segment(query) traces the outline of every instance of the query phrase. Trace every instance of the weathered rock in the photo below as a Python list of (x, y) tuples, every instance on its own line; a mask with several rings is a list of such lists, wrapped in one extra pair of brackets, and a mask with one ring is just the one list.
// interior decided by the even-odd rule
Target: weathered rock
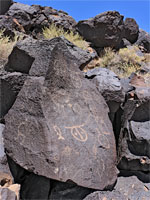
[(3, 132), (5, 125), (4, 124), (0, 124), (0, 160), (4, 155), (4, 149), (3, 136), (2, 132)]
[(112, 122), (113, 122), (115, 113), (119, 108), (121, 103), (123, 103), (125, 98), (125, 93), (124, 93), (119, 79), (116, 74), (108, 69), (99, 67), (99, 68), (92, 69), (85, 73), (85, 77), (89, 78), (87, 79), (92, 79), (92, 82), (94, 82), (99, 91), (105, 99), (109, 107), (110, 111), (110, 117)]
[(86, 200), (112, 200), (110, 199), (119, 200), (128, 200), (125, 196), (125, 195), (117, 191), (111, 191), (113, 192), (107, 191), (99, 191), (95, 192), (89, 195), (85, 198), (83, 199)]
[(0, 16), (0, 29), (5, 29), (8, 36), (10, 33), (11, 37), (15, 30), (34, 36), (35, 38), (39, 38), (42, 32), (42, 28), (50, 26), (53, 22), (56, 26), (60, 26), (63, 28), (67, 31), (75, 30), (74, 29), (75, 24), (76, 26), (76, 21), (70, 16), (66, 13), (61, 11), (58, 11), (50, 7), (44, 7), (36, 5), (31, 6), (19, 3), (13, 3), (13, 4), (5, 15), (6, 16)]
[(49, 67), (49, 63), (51, 58), (51, 53), (56, 44), (62, 43), (67, 45), (68, 49), (68, 50), (71, 54), (70, 55), (72, 60), (78, 61), (79, 67), (82, 69), (93, 57), (97, 55), (96, 54), (85, 51), (76, 46), (63, 37), (60, 37), (49, 40), (35, 40), (31, 38), (26, 38), (25, 40), (18, 42), (16, 46), (14, 48), (8, 59), (8, 63), (6, 64), (5, 69), (7, 71), (18, 71), (24, 73), (26, 73), (32, 76), (45, 76), (47, 71)]
[(145, 184), (138, 180), (137, 177), (133, 176), (129, 177), (119, 177), (116, 185), (114, 189), (115, 190), (120, 192), (120, 193), (125, 195), (127, 199), (134, 200), (140, 199), (149, 200), (150, 194), (150, 184)]
[(53, 50), (49, 68), (44, 82), (44, 77), (28, 77), (13, 106), (5, 118), (6, 126), (4, 132), (4, 141), (7, 154), (18, 164), (25, 169), (36, 174), (64, 182), (70, 180), (80, 186), (96, 189), (102, 189), (110, 187), (115, 183), (117, 175), (117, 170), (115, 166), (116, 158), (116, 154), (115, 141), (111, 124), (108, 117), (108, 108), (103, 98), (93, 84), (84, 78), (79, 69), (78, 60), (72, 60), (66, 45), (60, 42)]
[(0, 75), (0, 118), (4, 117), (5, 115), (9, 110), (15, 101), (16, 97), (23, 85), (26, 78), (26, 75), (25, 75), (21, 73), (16, 72), (12, 73), (3, 73), (3, 71)]
[(79, 32), (86, 40), (90, 42), (96, 47), (109, 47), (118, 48), (121, 46), (123, 34), (123, 24), (124, 26), (123, 20), (123, 16), (118, 13), (120, 12), (113, 11), (109, 11), (100, 14), (94, 17), (87, 20), (79, 21), (76, 27)]
[(0, 0), (0, 15), (4, 15), (8, 10), (12, 2), (12, 0), (6, 0), (8, 1)]
[(133, 44), (134, 43), (136, 42), (138, 38), (139, 28), (138, 24), (136, 22), (133, 18), (126, 18), (124, 24), (125, 33), (124, 31), (125, 37), (126, 39)]
[(11, 185), (10, 187), (1, 187), (0, 185), (0, 199), (5, 200), (19, 200), (19, 195), (20, 185), (16, 184), (13, 184), (15, 185)]
[(135, 45), (137, 45), (143, 48), (141, 49), (148, 53), (150, 53), (150, 34), (149, 34), (143, 30), (141, 28), (139, 31), (139, 35), (137, 41), (136, 40)]

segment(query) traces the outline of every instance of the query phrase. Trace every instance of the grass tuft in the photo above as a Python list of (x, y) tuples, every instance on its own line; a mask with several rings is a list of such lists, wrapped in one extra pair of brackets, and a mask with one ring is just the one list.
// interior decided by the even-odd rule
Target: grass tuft
[(43, 30), (43, 35), (45, 39), (53, 39), (51, 38), (57, 37), (64, 36), (64, 37), (75, 45), (85, 50), (87, 49), (89, 45), (88, 44), (78, 33), (74, 34), (72, 31), (68, 32), (64, 31), (64, 29), (53, 24), (52, 24), (47, 28), (46, 26)]

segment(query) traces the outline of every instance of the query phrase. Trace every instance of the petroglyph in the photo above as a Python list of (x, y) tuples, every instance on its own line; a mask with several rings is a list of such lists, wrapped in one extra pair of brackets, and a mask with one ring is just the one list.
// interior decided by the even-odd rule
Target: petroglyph
[(98, 139), (99, 145), (107, 149), (111, 148), (110, 147), (109, 141), (106, 135), (100, 132), (100, 131), (98, 128), (96, 129), (98, 133)]
[(80, 89), (82, 86), (82, 81), (80, 77), (81, 73), (77, 72), (73, 72), (70, 76), (71, 76), (71, 80), (75, 88)]
[(63, 151), (62, 154), (64, 154), (66, 156), (70, 156), (72, 151), (72, 149), (68, 146), (66, 146)]
[(62, 133), (59, 127), (55, 125), (56, 126), (53, 126), (54, 131), (55, 131), (58, 137), (58, 140), (65, 140), (65, 139), (62, 135)]
[(83, 142), (87, 141), (88, 137), (88, 135), (86, 131), (82, 128), (84, 125), (81, 125), (77, 126), (65, 127), (66, 129), (70, 129), (71, 131), (72, 136), (77, 140)]

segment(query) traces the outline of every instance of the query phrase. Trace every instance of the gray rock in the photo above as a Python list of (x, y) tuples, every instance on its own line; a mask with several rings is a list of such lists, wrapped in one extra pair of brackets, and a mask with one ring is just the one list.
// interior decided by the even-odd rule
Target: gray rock
[(111, 200), (111, 199), (118, 200), (127, 200), (126, 196), (123, 194), (117, 191), (111, 191), (113, 192), (107, 191), (99, 191), (95, 192), (89, 195), (85, 198), (83, 199), (86, 200), (108, 200), (106, 199)]
[(3, 132), (5, 125), (4, 124), (0, 124), (0, 159), (5, 155), (4, 150), (3, 136), (2, 132)]
[(105, 99), (109, 107), (110, 111), (110, 117), (113, 122), (114, 118), (115, 113), (119, 108), (120, 104), (124, 102), (125, 96), (125, 94), (122, 88), (122, 86), (120, 80), (115, 73), (111, 71), (108, 69), (99, 67), (99, 68), (92, 69), (85, 73), (85, 77), (86, 77), (93, 80), (91, 81), (93, 82), (97, 85), (96, 86), (101, 94)]
[(19, 92), (23, 85), (26, 78), (26, 75), (23, 74), (18, 72), (10, 73), (1, 72), (0, 77), (0, 118), (3, 118), (5, 115), (9, 110), (15, 101), (16, 98)]
[(49, 40), (35, 40), (29, 37), (24, 40), (17, 43), (17, 44), (14, 48), (8, 59), (8, 63), (6, 64), (5, 69), (7, 71), (18, 71), (24, 73), (26, 73), (32, 76), (45, 76), (47, 71), (49, 67), (49, 63), (51, 58), (51, 53), (53, 49), (57, 44), (61, 43), (66, 44), (68, 49), (71, 54), (70, 55), (71, 59), (75, 61), (73, 62), (78, 62), (78, 64), (80, 68), (84, 68), (84, 66), (97, 54), (90, 53), (81, 49), (73, 44), (63, 37), (60, 37)]
[(93, 84), (84, 78), (79, 69), (78, 61), (72, 60), (68, 49), (65, 44), (60, 42), (53, 50), (48, 72), (44, 81), (44, 77), (28, 77), (13, 106), (5, 118), (6, 126), (4, 132), (4, 142), (7, 154), (18, 164), (25, 169), (36, 174), (64, 182), (69, 180), (80, 186), (96, 189), (102, 189), (110, 187), (115, 183), (117, 175), (117, 170), (115, 165), (116, 159), (116, 154), (115, 141), (111, 123), (108, 117), (108, 108), (103, 98)]
[(150, 194), (150, 184), (145, 184), (138, 180), (137, 177), (133, 176), (129, 177), (119, 177), (116, 185), (114, 189), (114, 190), (118, 191), (122, 194), (123, 194), (128, 198), (126, 199), (135, 200), (139, 199), (149, 200)]
[(141, 29), (139, 31), (139, 35), (137, 41), (136, 40), (135, 45), (141, 46), (146, 53), (150, 53), (150, 34)]
[(96, 47), (109, 47), (118, 48), (121, 46), (123, 35), (123, 31), (124, 25), (123, 20), (123, 16), (118, 13), (120, 12), (113, 11), (109, 11), (100, 14), (94, 17), (87, 20), (79, 21), (76, 26), (77, 30), (86, 40), (90, 42)]
[(126, 18), (124, 24), (125, 34), (124, 32), (125, 36), (125, 37), (128, 41), (132, 43), (132, 44), (136, 42), (138, 38), (139, 28), (138, 24), (136, 22), (133, 18)]

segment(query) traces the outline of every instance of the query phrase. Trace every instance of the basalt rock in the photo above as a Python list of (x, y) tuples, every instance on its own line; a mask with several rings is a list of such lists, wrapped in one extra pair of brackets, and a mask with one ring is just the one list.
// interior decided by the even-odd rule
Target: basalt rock
[(123, 16), (118, 13), (120, 12), (113, 11), (109, 11), (100, 14), (94, 17), (87, 20), (79, 21), (77, 25), (76, 26), (77, 31), (88, 41), (92, 43), (93, 46), (100, 48), (107, 47), (120, 48), (120, 47), (122, 44), (122, 40), (123, 36), (124, 28)]
[(124, 24), (125, 33), (123, 34), (125, 34), (125, 38), (130, 42), (133, 44), (134, 43), (137, 41), (139, 32), (139, 27), (135, 20), (132, 18), (126, 18)]
[(44, 7), (36, 5), (31, 6), (19, 3), (13, 3), (11, 7), (9, 9), (5, 16), (0, 16), (0, 29), (5, 29), (7, 34), (10, 35), (14, 34), (14, 30), (15, 32), (16, 30), (20, 32), (25, 33), (34, 37), (37, 38), (41, 37), (42, 29), (42, 28), (50, 26), (53, 23), (57, 26), (64, 28), (64, 30), (69, 31), (75, 30), (74, 27), (76, 25), (76, 21), (70, 16), (66, 13), (61, 11), (58, 11), (50, 7)]
[(12, 0), (3, 1), (5, 0), (0, 0), (0, 15), (4, 15), (8, 10), (12, 3)]
[(9, 110), (15, 101), (17, 96), (23, 85), (26, 78), (26, 75), (23, 74), (18, 72), (11, 73), (7, 73), (4, 71), (2, 71), (0, 75), (0, 108), (0, 118), (3, 118)]
[(51, 53), (53, 49), (57, 44), (61, 43), (66, 44), (72, 60), (76, 60), (73, 62), (78, 62), (79, 68), (83, 69), (85, 65), (97, 55), (95, 53), (91, 53), (87, 51), (85, 51), (76, 46), (63, 37), (60, 37), (54, 38), (50, 40), (36, 40), (29, 37), (24, 40), (17, 43), (13, 50), (8, 59), (8, 63), (5, 66), (5, 70), (8, 71), (15, 71), (24, 73), (28, 74), (32, 76), (45, 76), (47, 71), (49, 67), (49, 63), (51, 58)]
[(137, 45), (142, 48), (143, 51), (147, 53), (150, 53), (150, 34), (141, 29), (139, 31), (139, 35), (137, 41), (136, 40), (135, 45)]
[(108, 192), (104, 191), (106, 192), (102, 191), (99, 191), (95, 192), (89, 195), (85, 198), (83, 199), (86, 200), (108, 200), (106, 199), (110, 200), (108, 199), (123, 200), (127, 200), (126, 196), (120, 192), (116, 191), (111, 191), (113, 192), (107, 191)]
[(109, 107), (110, 111), (109, 115), (113, 123), (114, 119), (115, 114), (119, 108), (121, 103), (123, 103), (125, 99), (125, 92), (124, 92), (120, 81), (116, 74), (108, 69), (99, 67), (99, 68), (92, 69), (85, 73), (85, 77), (92, 80), (96, 85), (96, 86), (101, 94), (105, 99)]
[(14, 104), (5, 118), (4, 141), (7, 155), (23, 168), (38, 175), (64, 182), (69, 180), (78, 185), (84, 187), (101, 190), (105, 188), (109, 188), (113, 186), (117, 177), (117, 170), (115, 165), (116, 161), (116, 154), (115, 141), (111, 123), (108, 117), (108, 107), (100, 93), (90, 81), (85, 79), (83, 75), (79, 69), (78, 60), (72, 60), (68, 48), (65, 44), (60, 42), (52, 51), (49, 69), (46, 74), (46, 78), (42, 77), (28, 77), (25, 82)]

